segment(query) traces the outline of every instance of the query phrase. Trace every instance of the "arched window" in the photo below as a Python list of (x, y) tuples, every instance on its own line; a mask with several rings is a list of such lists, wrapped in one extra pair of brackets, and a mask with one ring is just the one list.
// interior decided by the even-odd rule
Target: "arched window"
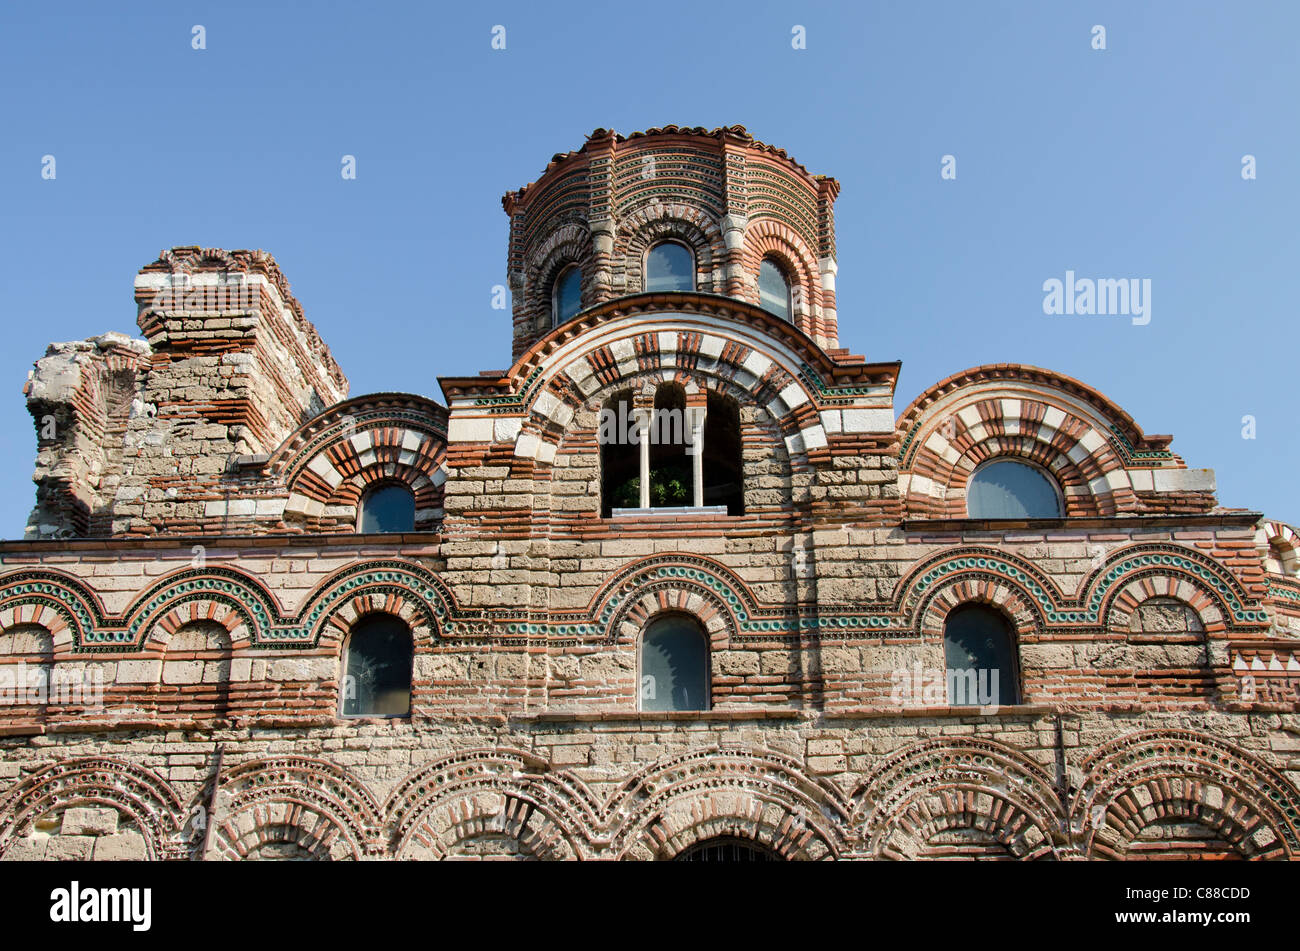
[(709, 709), (709, 658), (707, 636), (698, 623), (686, 615), (665, 615), (650, 621), (642, 634), (640, 654), (640, 687), (641, 709), (647, 711), (689, 711)]
[(707, 506), (727, 506), (728, 515), (744, 515), (744, 497), (742, 447), (738, 404), (735, 400), (710, 390), (707, 394), (707, 409), (703, 433), (703, 504)]
[(679, 383), (664, 383), (655, 390), (654, 413), (651, 418), (649, 454), (650, 462), (650, 507), (684, 507), (693, 505), (693, 461), (687, 450), (687, 433), (685, 391)]
[(372, 614), (363, 618), (353, 627), (346, 646), (342, 696), (342, 715), (346, 717), (370, 716), (377, 717), (399, 717), (409, 715), (412, 683), (413, 641), (408, 627), (400, 618), (386, 614)]
[(570, 265), (560, 272), (554, 282), (552, 292), (552, 326), (558, 326), (574, 317), (581, 309), (581, 294), (582, 272), (578, 266)]
[(996, 459), (981, 466), (971, 476), (967, 490), (967, 509), (969, 518), (1004, 519), (1059, 518), (1063, 515), (1060, 494), (1054, 482), (1039, 469), (1027, 464), (1006, 459)]
[(645, 263), (645, 292), (682, 291), (691, 291), (695, 289), (695, 270), (693, 253), (685, 245), (670, 240), (656, 245), (647, 252)]
[(598, 427), (598, 439), (600, 455), (602, 498), (602, 517), (610, 517), (614, 508), (635, 508), (639, 507), (640, 471), (640, 448), (630, 440), (636, 423), (632, 415), (632, 390), (624, 390), (615, 394), (603, 404)]
[(1015, 704), (1020, 701), (1012, 634), (1003, 615), (992, 608), (973, 604), (956, 607), (948, 616), (945, 623), (944, 644), (948, 703), (953, 706), (994, 706)]
[(360, 507), (358, 531), (363, 534), (374, 533), (409, 532), (414, 530), (415, 500), (413, 492), (406, 485), (386, 484), (369, 490), (363, 498)]
[(762, 308), (787, 321), (792, 319), (792, 305), (790, 283), (783, 269), (772, 258), (766, 258), (760, 263), (758, 281), (760, 304)]

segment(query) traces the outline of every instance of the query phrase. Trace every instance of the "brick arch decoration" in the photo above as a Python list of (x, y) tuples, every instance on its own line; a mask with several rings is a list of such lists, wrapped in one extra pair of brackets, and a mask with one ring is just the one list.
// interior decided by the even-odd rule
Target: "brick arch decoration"
[(193, 620), (216, 620), (230, 631), (233, 648), (276, 641), (274, 627), (283, 624), (283, 614), (277, 601), (259, 580), (236, 568), (214, 563), (206, 563), (201, 567), (182, 569), (160, 579), (136, 596), (120, 620), (91, 634), (92, 648), (102, 643), (107, 649), (136, 650), (148, 647), (162, 649), (171, 633), (183, 623)]
[[(1037, 464), (1050, 473), (1062, 490), (1066, 517), (1103, 516), (1157, 511), (1152, 470), (1186, 468), (1183, 461), (1167, 449), (1171, 436), (1146, 436), (1129, 415), (1097, 391), (1066, 376), (1038, 368), (1011, 364), (971, 368), (940, 382), (916, 398), (898, 419), (898, 430), (902, 445), (900, 460), (900, 489), (908, 517), (939, 519), (966, 518), (966, 486), (976, 467), (993, 458), (1006, 457)], [(1207, 509), (1213, 505), (1213, 496), (1179, 500), (1183, 511)]]
[(804, 776), (797, 764), (774, 753), (715, 747), (674, 756), (648, 767), (626, 781), (611, 798), (606, 812), (612, 817), (622, 817), (610, 831), (609, 857), (646, 860), (670, 859), (696, 843), (722, 835), (746, 838), (789, 860), (832, 860), (848, 850), (840, 829), (848, 808), (836, 790)]
[(1184, 600), (1198, 612), (1209, 636), (1214, 637), (1228, 630), (1267, 628), (1269, 619), (1266, 612), (1232, 572), (1215, 559), (1189, 547), (1172, 543), (1149, 543), (1123, 546), (1106, 554), (1102, 563), (1084, 579), (1079, 600), (1085, 610), (1069, 618), (1101, 623), (1108, 628), (1127, 627), (1128, 620), (1142, 593), (1150, 591)]
[(1106, 628), (1114, 633), (1125, 635), (1131, 633), (1133, 613), (1146, 601), (1156, 598), (1170, 598), (1182, 603), (1193, 611), (1202, 624), (1206, 638), (1226, 636), (1227, 625), (1221, 606), (1222, 602), (1207, 585), (1171, 574), (1149, 573), (1128, 581), (1111, 597), (1106, 616)]
[(644, 256), (649, 249), (662, 241), (676, 240), (692, 249), (695, 266), (695, 289), (704, 292), (723, 293), (726, 285), (725, 275), (717, 272), (726, 265), (727, 255), (723, 236), (713, 212), (678, 201), (668, 203), (650, 202), (628, 212), (619, 220), (613, 255), (614, 262), (621, 262), (628, 293), (644, 292)]
[(588, 858), (591, 850), (583, 831), (601, 826), (601, 816), (590, 791), (578, 780), (565, 773), (554, 773), (543, 759), (521, 751), (506, 748), (469, 751), (440, 759), (414, 772), (399, 784), (385, 804), (385, 836), (390, 854), (400, 859), (443, 859), (455, 854), (462, 845), (487, 837), (503, 837), (513, 840), (520, 854), (537, 859), (560, 860)]
[(56, 653), (122, 653), (164, 649), (172, 631), (193, 620), (214, 620), (230, 631), (233, 650), (246, 647), (311, 648), (347, 629), (349, 619), (371, 610), (385, 610), (403, 617), (411, 626), (417, 644), (430, 641), (439, 632), (443, 637), (476, 638), (491, 634), (495, 624), (489, 617), (462, 612), (445, 582), (415, 562), (380, 559), (349, 566), (320, 581), (296, 615), (287, 614), (260, 581), (235, 568), (211, 562), (200, 568), (184, 568), (163, 577), (138, 594), (121, 616), (106, 615), (97, 597), (76, 580), (47, 570), (23, 570), (0, 577), (0, 631), (20, 624), (37, 623), (51, 631)]
[(956, 608), (974, 604), (992, 608), (1005, 619), (1013, 635), (1013, 643), (1042, 630), (1042, 619), (1032, 602), (1025, 597), (1023, 591), (1007, 582), (996, 580), (988, 576), (969, 576), (947, 579), (935, 588), (933, 595), (927, 599), (926, 606), (920, 617), (919, 627), (922, 638), (942, 644), (948, 615)]
[(1020, 859), (1058, 858), (1062, 811), (1053, 782), (1040, 766), (1017, 750), (997, 742), (970, 738), (924, 740), (891, 754), (863, 782), (851, 796), (850, 828), (861, 831), (861, 847), (870, 858), (901, 859), (924, 857), (934, 836), (958, 828), (979, 832), (1003, 847), (1010, 856)]
[(895, 589), (895, 608), (911, 629), (924, 638), (942, 640), (945, 620), (950, 611), (964, 603), (979, 603), (998, 608), (1007, 618), (1018, 637), (1041, 632), (1063, 598), (1053, 581), (1030, 561), (1001, 550), (970, 547), (944, 551), (923, 560), (901, 578)]
[[(1074, 625), (1102, 630), (1113, 622), (1107, 619), (1119, 593), (1137, 580), (1163, 576), (1174, 577), (1195, 589), (1198, 605), (1208, 598), (1221, 613), (1229, 630), (1257, 630), (1267, 628), (1268, 614), (1228, 569), (1211, 557), (1193, 549), (1171, 543), (1149, 543), (1121, 547), (1098, 557), (1100, 564), (1084, 579), (1077, 594), (1067, 596), (1030, 562), (1006, 551), (972, 546), (947, 550), (920, 561), (895, 586), (894, 611), (911, 620), (912, 630), (933, 629), (935, 593), (957, 580), (970, 582), (967, 589), (990, 601), (1002, 596), (1014, 600), (1003, 604), (1019, 617), (1021, 609), (1031, 611), (1038, 624), (1052, 626)], [(1116, 609), (1124, 614), (1126, 601)]]
[(149, 858), (157, 860), (185, 858), (185, 847), (179, 835), (183, 813), (181, 799), (166, 781), (148, 769), (119, 759), (107, 757), (87, 757), (58, 762), (36, 772), (0, 796), (0, 857), (19, 838), (29, 835), (34, 821), (53, 810), (81, 804), (90, 804), (114, 808), (132, 822), (143, 836)]
[(653, 344), (643, 336), (637, 340), (638, 351), (644, 354), (647, 369), (632, 371), (592, 390), (581, 402), (570, 405), (555, 415), (538, 418), (538, 414), (523, 424), (522, 431), (529, 439), (555, 440), (555, 448), (548, 447), (548, 457), (568, 440), (583, 444), (592, 438), (589, 433), (575, 431), (568, 425), (579, 409), (601, 409), (620, 393), (631, 389), (635, 406), (645, 405), (637, 397), (652, 399), (660, 386), (681, 385), (689, 406), (704, 405), (710, 393), (741, 406), (752, 404), (768, 412), (767, 419), (758, 418), (753, 425), (770, 439), (770, 454), (780, 459), (788, 471), (791, 440), (800, 436), (796, 420), (772, 415), (773, 409), (779, 409), (779, 394), (794, 382), (788, 375), (774, 373), (760, 383), (756, 390), (748, 390), (737, 384), (735, 376), (714, 368), (707, 370), (661, 366), (647, 348)]
[(266, 464), (266, 473), (283, 481), (288, 494), (283, 516), (284, 524), (304, 531), (350, 533), (357, 530), (357, 506), (366, 489), (389, 481), (407, 485), (415, 495), (415, 530), (434, 531), (442, 516), (442, 497), (446, 476), (446, 409), (431, 400), (408, 394), (373, 394), (338, 403), (291, 434)]
[(326, 761), (296, 755), (252, 760), (223, 773), (218, 784), (211, 857), (242, 860), (267, 843), (295, 844), (315, 859), (356, 860), (383, 856), (381, 811), (366, 787), (346, 770)]
[(341, 646), (352, 626), (366, 614), (383, 612), (400, 618), (409, 626), (415, 647), (428, 646), (440, 638), (463, 637), (489, 633), (488, 625), (459, 618), (454, 595), (440, 578), (418, 564), (393, 560), (377, 560), (347, 567), (322, 581), (304, 603), (296, 636), (312, 646)]
[[(553, 331), (526, 351), (512, 370), (499, 380), (442, 379), (450, 399), (467, 398), (475, 410), (495, 417), (479, 439), (514, 440), (514, 456), (549, 466), (575, 414), (599, 394), (616, 391), (647, 374), (721, 381), (765, 409), (775, 422), (790, 457), (829, 455), (830, 433), (873, 432), (866, 420), (883, 409), (891, 397), (897, 364), (854, 364), (850, 370), (836, 365), (797, 327), (750, 304), (731, 299), (690, 294), (652, 294), (618, 299), (592, 308)], [(893, 442), (893, 432), (876, 434)]]
[(669, 553), (638, 560), (624, 567), (595, 595), (590, 612), (607, 643), (633, 643), (650, 617), (666, 612), (681, 612), (692, 616), (703, 626), (709, 637), (711, 650), (728, 649), (741, 630), (741, 625), (757, 613), (756, 601), (744, 582), (727, 568), (709, 559), (684, 553)]
[(1174, 818), (1200, 823), (1248, 859), (1295, 859), (1300, 853), (1300, 793), (1281, 773), (1244, 751), (1218, 738), (1180, 730), (1153, 730), (1127, 735), (1091, 753), (1082, 764), (1083, 781), (1070, 806), (1070, 820), (1085, 858), (1121, 858), (1146, 827), (1161, 819)]
[(557, 226), (541, 241), (525, 252), (526, 267), (523, 287), (519, 289), (526, 297), (529, 315), (537, 328), (543, 332), (551, 327), (552, 307), (551, 294), (553, 281), (563, 269), (572, 264), (582, 268), (582, 300), (590, 300), (589, 290), (594, 280), (593, 268), (594, 254), (590, 232), (582, 222), (567, 221)]
[(764, 258), (772, 257), (781, 264), (791, 282), (792, 295), (799, 288), (792, 314), (794, 324), (811, 337), (826, 331), (819, 326), (823, 300), (823, 291), (817, 259), (799, 234), (791, 227), (774, 219), (759, 219), (750, 222), (745, 231), (742, 259), (744, 269), (752, 283), (746, 282), (743, 296), (753, 304), (759, 304), (757, 283), (760, 264)]
[(181, 603), (158, 615), (145, 636), (144, 649), (165, 650), (174, 634), (183, 627), (198, 622), (212, 622), (222, 627), (229, 634), (232, 650), (251, 647), (253, 635), (242, 613), (223, 601), (210, 598), (198, 597)]
[(77, 579), (58, 572), (42, 568), (15, 571), (0, 577), (0, 632), (19, 625), (37, 624), (50, 632), (56, 656), (64, 652), (83, 649), (89, 636), (104, 625), (105, 614), (99, 598)]

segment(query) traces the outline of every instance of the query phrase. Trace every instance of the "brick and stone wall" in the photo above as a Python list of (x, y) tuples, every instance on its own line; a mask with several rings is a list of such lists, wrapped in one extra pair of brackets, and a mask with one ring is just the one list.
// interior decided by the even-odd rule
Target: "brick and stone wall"
[[(25, 541), (0, 542), (0, 858), (670, 858), (715, 836), (740, 836), (786, 858), (1293, 858), (1300, 854), (1300, 544), (1291, 526), (1216, 505), (1212, 472), (1193, 468), (1095, 389), (1044, 369), (1007, 365), (973, 368), (943, 380), (896, 413), (897, 363), (872, 363), (835, 346), (833, 295), (821, 276), (820, 311), (790, 324), (756, 307), (748, 276), (778, 238), (806, 245), (809, 266), (834, 254), (829, 208), (837, 188), (739, 131), (668, 129), (626, 138), (599, 132), (508, 201), (517, 351), (509, 371), (440, 379), (444, 400), (394, 393), (355, 397), (266, 254), (177, 248), (136, 279), (142, 342), (114, 334), (50, 348), (25, 390), (38, 435), (36, 508)], [(644, 413), (669, 386), (693, 413), (734, 405), (742, 480), (737, 507), (610, 508), (603, 498), (600, 411), (621, 398)], [(379, 614), (402, 619), (415, 645), (410, 717), (342, 717), (345, 645), (356, 625)], [(983, 707), (952, 706), (942, 684), (945, 619), (970, 603), (995, 608), (1015, 637), (1014, 685)], [(664, 614), (690, 615), (708, 635), (708, 710), (661, 713), (640, 709), (640, 633)], [(978, 464), (1007, 456), (1048, 471), (1063, 491), (1063, 517), (1016, 521), (967, 518), (966, 487)], [(641, 293), (632, 249), (668, 211), (721, 241), (697, 292)], [(529, 289), (566, 241), (588, 241), (593, 267), (578, 318), (549, 330)], [(405, 484), (416, 499), (413, 531), (358, 535), (358, 506), (370, 487)]]

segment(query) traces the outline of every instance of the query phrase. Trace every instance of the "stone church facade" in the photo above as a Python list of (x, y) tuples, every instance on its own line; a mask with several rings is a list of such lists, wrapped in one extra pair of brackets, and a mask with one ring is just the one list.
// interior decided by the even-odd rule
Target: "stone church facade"
[(878, 858), (1084, 859), (1186, 856), (1287, 859), (1300, 855), (1300, 560), (1292, 527), (1216, 503), (1213, 481), (1091, 386), (1045, 369), (1003, 363), (960, 371), (899, 409), (893, 399), (899, 363), (874, 363), (839, 346), (834, 208), (840, 186), (738, 128), (668, 128), (627, 136), (597, 129), (579, 150), (555, 157), (537, 181), (505, 196), (514, 344), (509, 369), (439, 379), (442, 400), (398, 392), (349, 397), (347, 380), (268, 253), (176, 246), (139, 271), (134, 286), (141, 339), (114, 333), (48, 348), (25, 387), (38, 438), (35, 507), (24, 540), (0, 543), (0, 854), (5, 859), (833, 859)]

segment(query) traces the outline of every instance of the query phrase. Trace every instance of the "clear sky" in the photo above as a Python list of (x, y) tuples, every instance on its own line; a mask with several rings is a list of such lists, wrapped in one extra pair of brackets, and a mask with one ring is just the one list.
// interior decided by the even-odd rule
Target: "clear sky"
[[(948, 373), (986, 362), (1019, 362), (1052, 368), (1088, 382), (1121, 404), (1148, 433), (1174, 433), (1173, 447), (1191, 466), (1217, 469), (1221, 503), (1300, 523), (1294, 365), (1300, 209), (1300, 4), (1239, 2), (925, 3), (657, 2), (653, 4), (97, 2), (4, 4), (0, 17), (0, 322), (0, 438), (8, 449), (0, 474), (0, 537), (19, 537), (33, 503), (35, 432), (20, 389), (49, 340), (75, 340), (114, 330), (135, 334), (132, 277), (164, 247), (186, 244), (270, 250), (352, 383), (352, 394), (399, 389), (442, 398), (436, 379), (510, 364), (509, 312), (491, 309), (492, 286), (505, 282), (507, 223), (499, 197), (537, 177), (553, 154), (578, 148), (592, 129), (740, 124), (818, 173), (837, 177), (840, 344), (873, 360), (903, 360), (896, 410)], [(1151, 280), (1150, 323), (1119, 317), (1043, 314), (1044, 281), (1077, 276)], [(341, 178), (342, 156), (356, 156), (356, 180)], [(1257, 179), (1242, 179), (1242, 156), (1255, 155)], [(42, 156), (55, 156), (56, 179), (42, 179)], [(955, 157), (956, 179), (941, 178), (942, 156)], [(1093, 26), (1105, 26), (1106, 50), (1093, 50)], [(192, 49), (193, 26), (205, 27), (206, 50)], [(491, 48), (495, 25), (506, 27), (506, 49)], [(805, 27), (806, 49), (792, 48), (794, 26)], [(1245, 415), (1255, 417), (1255, 439), (1242, 438)]]

